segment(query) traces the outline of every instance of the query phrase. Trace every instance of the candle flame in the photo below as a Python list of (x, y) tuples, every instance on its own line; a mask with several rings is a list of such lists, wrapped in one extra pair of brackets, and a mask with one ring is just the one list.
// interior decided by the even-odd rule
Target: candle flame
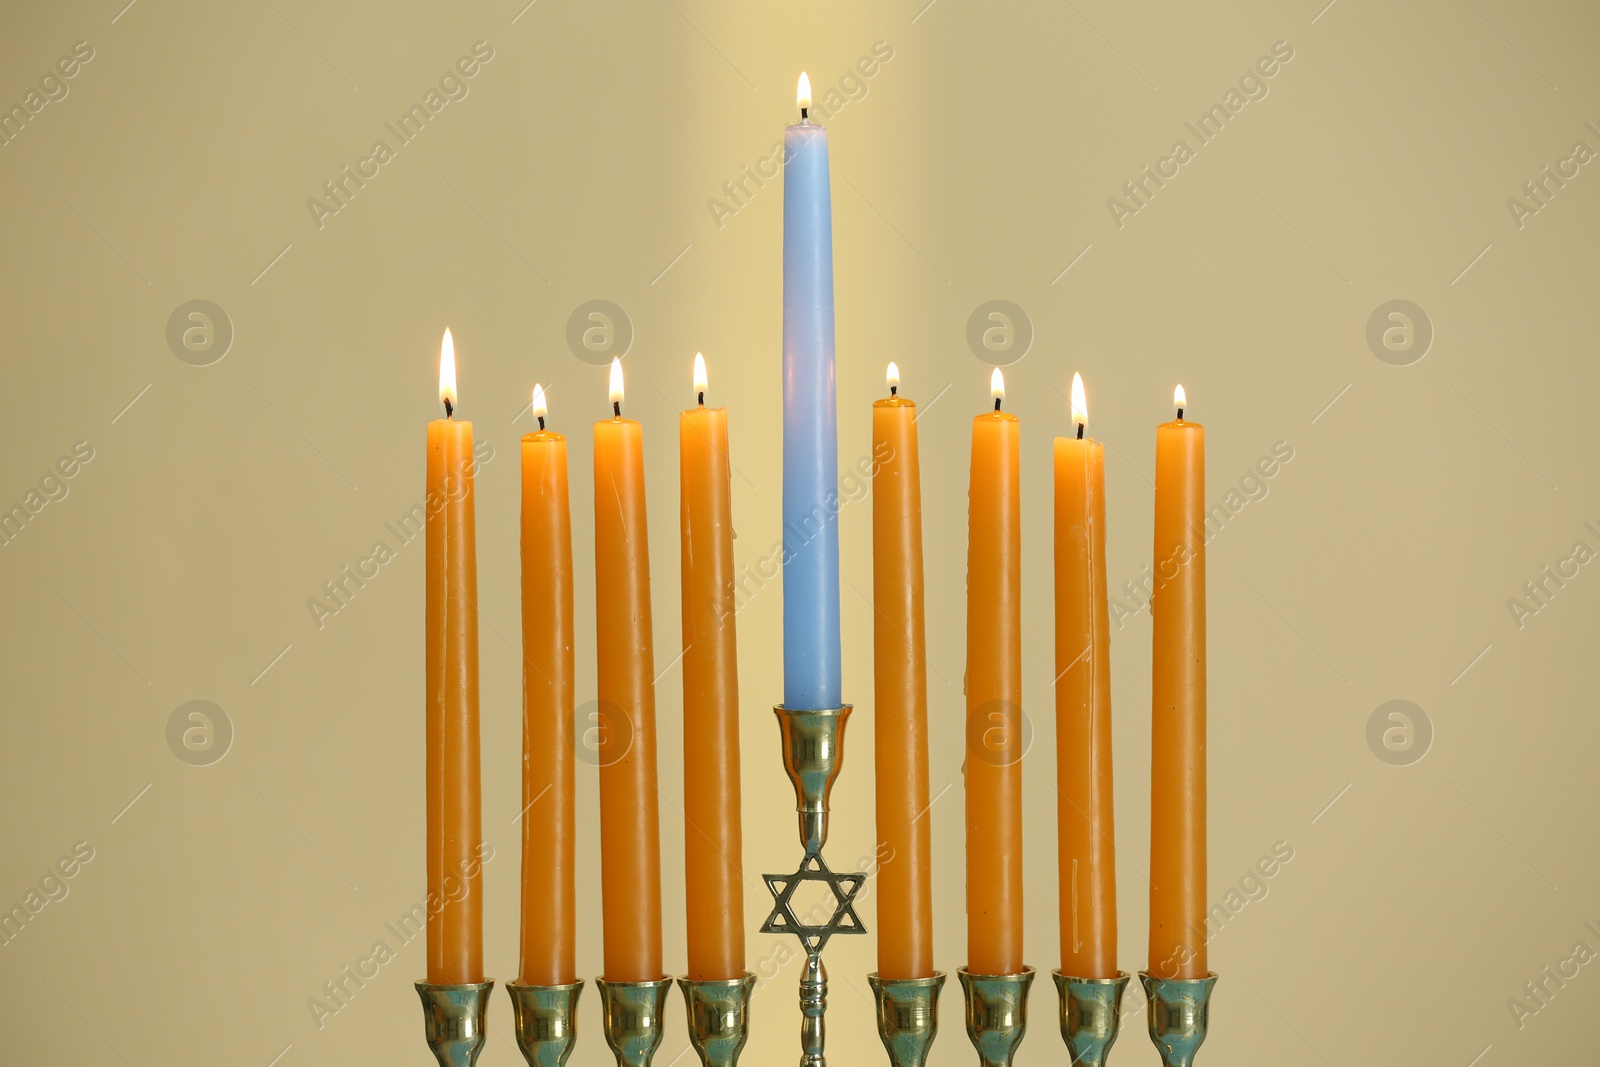
[(802, 109), (808, 109), (811, 105), (811, 84), (807, 74), (803, 71), (799, 77), (797, 89), (797, 106)]
[(1088, 420), (1086, 394), (1081, 375), (1075, 372), (1072, 383), (1071, 392), (1071, 414), (1073, 422), (1081, 426), (1086, 426)]
[(999, 400), (1003, 399), (1005, 394), (1005, 389), (1003, 376), (1000, 368), (996, 367), (993, 371), (991, 377), (991, 394), (994, 399)]
[(452, 408), (458, 405), (454, 348), (451, 332), (447, 326), (444, 332), (441, 347), (439, 374), (439, 392), (441, 403), (448, 403)]
[(547, 414), (547, 405), (545, 392), (542, 386), (536, 383), (533, 388), (532, 397), (532, 414), (539, 419), (545, 418)]
[(620, 357), (614, 357), (610, 367), (609, 388), (609, 398), (612, 405), (620, 404), (624, 398), (623, 378)]
[(1181, 409), (1186, 406), (1186, 395), (1182, 384), (1175, 386), (1174, 397), (1174, 407)]
[(694, 387), (697, 394), (704, 394), (707, 390), (708, 380), (706, 366), (703, 354), (696, 352), (693, 369)]
[(889, 361), (886, 371), (886, 383), (889, 388), (896, 389), (900, 386), (900, 373), (896, 363), (893, 361)]

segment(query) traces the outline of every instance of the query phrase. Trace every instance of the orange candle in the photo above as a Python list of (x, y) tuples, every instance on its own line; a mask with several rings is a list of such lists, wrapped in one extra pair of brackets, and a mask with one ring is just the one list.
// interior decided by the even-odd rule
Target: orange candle
[(685, 847), (688, 977), (696, 981), (737, 979), (746, 974), (743, 926), (738, 699), (735, 624), (735, 575), (726, 408), (705, 408), (706, 377), (703, 356), (696, 354), (694, 368), (698, 407), (680, 414), (680, 494)]
[(1082, 436), (1088, 420), (1082, 378), (1074, 374), (1071, 405), (1078, 436), (1054, 441), (1055, 509), (1055, 574), (1058, 875), (1062, 974), (1076, 978), (1105, 979), (1118, 975), (1112, 773), (1109, 632), (1105, 545), (1104, 446)]
[(540, 429), (521, 438), (521, 561), (523, 645), (523, 757), (520, 979), (528, 985), (561, 985), (575, 982), (574, 853), (574, 710), (573, 581), (566, 438), (545, 429), (546, 403), (543, 388), (535, 385), (532, 408)]
[(481, 810), (478, 699), (478, 662), (472, 424), (452, 417), (457, 398), (452, 336), (446, 329), (441, 347), (440, 394), (447, 417), (429, 423), (427, 433), (425, 611), (426, 622), (425, 693), (428, 917), (427, 922), (427, 981), (436, 985), (482, 982)]
[(1151, 600), (1153, 635), (1152, 807), (1149, 972), (1157, 977), (1191, 979), (1207, 976), (1205, 920), (1206, 858), (1206, 658), (1204, 530), (1204, 427), (1182, 419), (1184, 400), (1181, 385), (1174, 395), (1179, 417), (1157, 428), (1154, 534), (1155, 587)]
[(899, 372), (892, 361), (887, 372), (890, 397), (876, 401), (872, 411), (874, 636), (876, 821), (881, 863), (877, 877), (878, 975), (884, 979), (913, 979), (933, 976), (927, 709), (920, 482), (915, 403), (898, 396)]
[(621, 418), (622, 378), (620, 359), (611, 364), (611, 395), (614, 417), (594, 425), (594, 487), (598, 697), (600, 718), (597, 751), (599, 766), (604, 978), (615, 983), (662, 980), (659, 832), (654, 712), (652, 628), (642, 435), (639, 422)]
[(970, 472), (966, 694), (967, 748), (965, 764), (968, 969), (973, 974), (1008, 975), (1023, 971), (1023, 898), (1021, 839), (1021, 790), (1022, 724), (1019, 457), (1020, 422), (1000, 409), (1004, 386), (998, 367), (990, 379), (996, 408), (974, 418)]

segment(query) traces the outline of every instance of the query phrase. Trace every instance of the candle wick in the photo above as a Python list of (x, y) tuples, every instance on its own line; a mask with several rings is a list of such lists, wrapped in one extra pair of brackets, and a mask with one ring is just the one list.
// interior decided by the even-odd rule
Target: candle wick
[(699, 406), (703, 407), (705, 402), (705, 395), (703, 391), (701, 391), (697, 394), (698, 402)]
[(541, 432), (545, 430), (545, 417), (542, 415), (538, 417), (539, 428)]
[(1177, 416), (1176, 414), (1177, 421), (1183, 421), (1183, 408), (1179, 407), (1177, 410)]
[(620, 405), (620, 401), (613, 401), (613, 409), (615, 417), (620, 418), (621, 416)]
[(453, 418), (453, 404), (449, 398), (444, 398), (443, 401), (447, 419)]
[(994, 409), (997, 413), (1001, 410), (1002, 398), (996, 397), (994, 400)]
[(1085, 426), (1080, 422), (1077, 427), (1077, 439), (1082, 440), (1084, 436)]
[(890, 385), (890, 391), (891, 397), (897, 396), (898, 390), (898, 385)]
[(800, 110), (802, 122), (804, 125), (808, 120), (808, 115), (809, 107), (802, 107)]

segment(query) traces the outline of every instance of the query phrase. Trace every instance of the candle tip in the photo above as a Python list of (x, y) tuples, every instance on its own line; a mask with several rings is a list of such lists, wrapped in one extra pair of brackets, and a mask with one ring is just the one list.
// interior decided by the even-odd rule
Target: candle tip
[(797, 104), (804, 119), (811, 104), (811, 85), (807, 73), (801, 71), (797, 87)]
[(886, 383), (890, 391), (891, 395), (897, 395), (898, 387), (900, 383), (900, 373), (897, 364), (893, 361), (889, 361), (886, 371)]
[(1077, 436), (1082, 437), (1083, 429), (1087, 422), (1087, 407), (1086, 394), (1081, 375), (1075, 372), (1072, 380), (1070, 404), (1072, 421), (1078, 425), (1079, 432)]
[(547, 404), (545, 391), (541, 385), (536, 383), (533, 388), (532, 395), (532, 412), (542, 423), (547, 414)]
[(615, 413), (620, 416), (620, 405), (624, 398), (623, 378), (620, 357), (614, 357), (610, 366), (609, 385), (609, 397)]
[(458, 401), (453, 338), (448, 326), (444, 332), (441, 344), (439, 371), (439, 396), (449, 418)]
[(991, 375), (991, 394), (996, 402), (996, 410), (1000, 409), (1000, 401), (1004, 400), (1005, 392), (1004, 379), (1000, 368), (995, 367)]
[(700, 404), (704, 405), (704, 395), (707, 390), (708, 384), (706, 365), (703, 354), (697, 352), (694, 359), (693, 371), (694, 385)]
[(1175, 387), (1173, 403), (1176, 408), (1180, 410), (1186, 406), (1186, 394), (1183, 386), (1180, 384)]

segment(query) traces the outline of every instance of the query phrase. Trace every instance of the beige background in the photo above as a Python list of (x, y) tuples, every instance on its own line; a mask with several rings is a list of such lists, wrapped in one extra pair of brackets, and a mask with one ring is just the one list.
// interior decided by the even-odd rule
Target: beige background
[[(771, 184), (719, 228), (706, 203), (781, 136), (801, 68), (822, 91), (883, 40), (894, 55), (831, 121), (843, 461), (868, 453), (868, 406), (892, 357), (921, 405), (935, 791), (939, 966), (963, 963), (960, 782), (967, 420), (987, 402), (988, 368), (965, 343), (967, 317), (990, 298), (1025, 308), (1036, 339), (1008, 376), (1025, 435), (1026, 705), (1039, 734), (1027, 766), (1027, 957), (1043, 972), (1056, 965), (1048, 439), (1069, 429), (1063, 390), (1081, 369), (1108, 461), (1113, 586), (1150, 560), (1152, 438), (1178, 380), (1207, 429), (1213, 502), (1281, 440), (1295, 455), (1210, 546), (1211, 898), (1219, 902), (1279, 840), (1295, 857), (1218, 934), (1211, 1063), (1553, 1064), (1590, 1048), (1600, 980), (1587, 966), (1519, 1029), (1506, 1002), (1599, 922), (1592, 666), (1600, 583), (1587, 566), (1519, 630), (1506, 600), (1595, 533), (1593, 302), (1600, 192), (1589, 165), (1519, 230), (1505, 202), (1600, 123), (1600, 17), (1585, 3), (1244, 1), (1203, 13), (1176, 5), (935, 3), (750, 5), (695, 0), (442, 4), (111, 2), (7, 8), (0, 37), (0, 103), (19, 103), (61, 54), (87, 39), (95, 56), (0, 154), (7, 395), (0, 507), (18, 503), (78, 440), (95, 456), (0, 554), (6, 697), (0, 903), (18, 903), (77, 841), (95, 856), (0, 955), (6, 1063), (308, 1065), (426, 1061), (414, 992), (424, 953), (413, 943), (319, 1030), (306, 1003), (422, 895), (421, 549), (409, 546), (319, 631), (305, 604), (421, 496), (423, 423), (434, 416), (438, 333), (456, 329), (463, 413), (497, 452), (479, 480), (483, 703), (488, 971), (502, 981), (516, 970), (519, 701), (515, 443), (532, 382), (551, 382), (552, 424), (571, 435), (579, 590), (592, 575), (588, 422), (604, 413), (604, 373), (567, 350), (565, 322), (584, 300), (612, 299), (630, 316), (629, 407), (649, 436), (668, 967), (683, 967), (680, 790), (675, 418), (698, 349), (732, 417), (739, 560), (754, 564), (779, 535), (780, 187)], [(756, 872), (792, 870), (798, 853), (769, 708), (780, 696), (780, 590), (770, 586), (741, 613), (748, 929), (769, 907)], [(1114, 641), (1122, 966), (1143, 965), (1148, 847), (1148, 615), (1135, 615)], [(843, 510), (845, 692), (858, 706), (828, 854), (842, 868), (872, 850), (870, 591), (870, 507)], [(419, 136), (319, 230), (306, 204), (480, 39), (495, 56)], [(1120, 230), (1106, 205), (1279, 40), (1295, 58)], [(833, 942), (830, 1046), (842, 1063), (879, 1062), (864, 977), (875, 961), (871, 937)], [(1399, 297), (1422, 306), (1436, 333), (1426, 357), (1404, 368), (1379, 361), (1365, 339), (1373, 310)], [(792, 1059), (797, 1023), (793, 963), (759, 990), (747, 1063)], [(219, 363), (193, 367), (168, 349), (167, 318), (193, 298), (224, 308), (236, 337)], [(168, 749), (168, 718), (194, 698), (220, 705), (235, 732), (225, 759), (195, 768)], [(1367, 720), (1389, 699), (1414, 701), (1434, 732), (1426, 759), (1395, 767), (1368, 748)], [(581, 767), (581, 974), (600, 966), (593, 772)], [(1052, 988), (1040, 979), (1022, 1065), (1062, 1062)], [(935, 1064), (971, 1063), (952, 982)], [(485, 1065), (517, 1063), (506, 1000), (497, 992)], [(585, 996), (576, 1064), (606, 1063), (593, 991)], [(592, 596), (579, 597), (580, 700), (593, 697)], [(1119, 1062), (1155, 1062), (1133, 992)], [(658, 1064), (689, 1063), (677, 1000)], [(752, 968), (786, 942), (751, 933)]]

